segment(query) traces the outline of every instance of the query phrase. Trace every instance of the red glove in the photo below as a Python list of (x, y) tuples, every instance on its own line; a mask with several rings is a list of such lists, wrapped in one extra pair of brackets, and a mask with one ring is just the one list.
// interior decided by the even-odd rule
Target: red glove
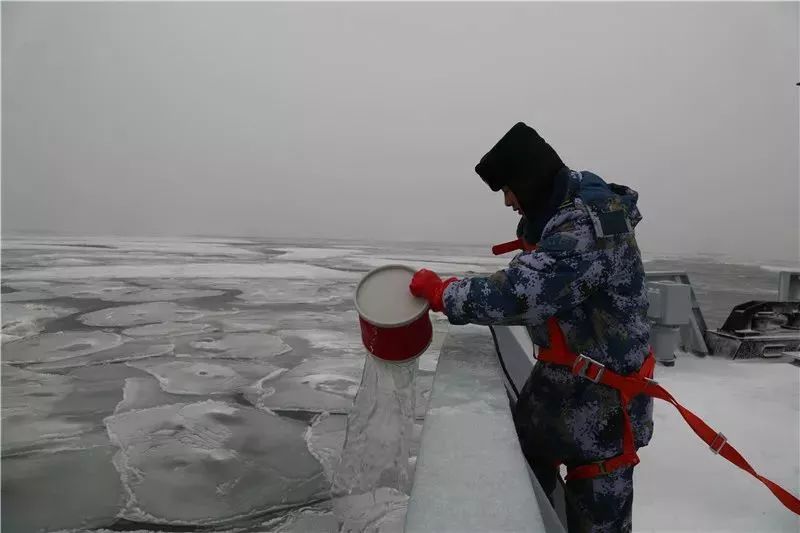
[(433, 311), (440, 312), (444, 311), (443, 298), (443, 294), (446, 287), (451, 283), (458, 279), (453, 277), (443, 281), (435, 272), (425, 269), (421, 269), (414, 274), (409, 287), (411, 293), (415, 296), (425, 298), (429, 303), (430, 307)]

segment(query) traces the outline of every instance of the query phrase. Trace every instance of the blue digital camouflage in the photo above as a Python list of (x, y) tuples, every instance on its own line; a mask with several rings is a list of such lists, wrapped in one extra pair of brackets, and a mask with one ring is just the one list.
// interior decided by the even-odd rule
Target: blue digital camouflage
[[(646, 316), (648, 306), (643, 265), (633, 229), (642, 218), (636, 204), (638, 194), (628, 187), (607, 183), (593, 173), (571, 171), (567, 196), (561, 207), (545, 226), (536, 251), (518, 253), (506, 268), (492, 275), (469, 277), (450, 284), (443, 295), (445, 311), (452, 324), (527, 324), (536, 345), (548, 346), (546, 320), (555, 316), (571, 350), (589, 356), (617, 373), (626, 374), (638, 371), (648, 353), (650, 329)], [(535, 457), (550, 464), (554, 461), (576, 466), (613, 457), (622, 453), (623, 416), (617, 391), (574, 375), (567, 368), (539, 362), (521, 392), (514, 415), (521, 442), (529, 462)], [(637, 448), (646, 445), (653, 434), (652, 398), (638, 396), (630, 402), (629, 411)], [(624, 507), (632, 497), (632, 486), (618, 480), (608, 486), (618, 491), (619, 504)], [(596, 531), (616, 530), (620, 522), (613, 522), (610, 530), (598, 524)], [(603, 501), (610, 503), (613, 497), (607, 489)]]

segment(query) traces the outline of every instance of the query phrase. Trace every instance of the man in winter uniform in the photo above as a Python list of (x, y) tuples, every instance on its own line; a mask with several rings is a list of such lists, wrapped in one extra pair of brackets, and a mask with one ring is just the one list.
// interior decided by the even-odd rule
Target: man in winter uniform
[(524, 216), (518, 229), (525, 250), (514, 257), (508, 267), (492, 275), (443, 280), (429, 270), (418, 271), (411, 282), (411, 293), (428, 299), (433, 310), (444, 312), (452, 324), (527, 325), (535, 343), (546, 350), (558, 344), (595, 366), (593, 375), (540, 359), (520, 393), (513, 415), (524, 454), (544, 490), (552, 496), (561, 464), (566, 464), (569, 532), (631, 532), (634, 460), (623, 449), (623, 440), (628, 439), (627, 449), (647, 445), (653, 433), (652, 398), (640, 394), (623, 403), (618, 391), (598, 382), (597, 372), (606, 370), (625, 375), (639, 372), (649, 354), (649, 327), (646, 316), (648, 305), (643, 267), (633, 228), (642, 218), (636, 206), (637, 193), (627, 187), (606, 183), (598, 175), (570, 170), (549, 145), (531, 128), (519, 122), (481, 159), (475, 170), (493, 191), (503, 191), (506, 204)]

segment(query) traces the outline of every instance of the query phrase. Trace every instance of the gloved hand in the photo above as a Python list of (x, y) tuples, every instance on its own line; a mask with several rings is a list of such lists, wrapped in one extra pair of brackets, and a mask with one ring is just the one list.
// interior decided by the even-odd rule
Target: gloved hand
[(411, 293), (415, 296), (425, 298), (429, 303), (431, 310), (438, 312), (444, 311), (443, 298), (443, 294), (446, 287), (451, 283), (458, 279), (453, 277), (443, 281), (435, 272), (425, 269), (421, 269), (414, 274), (409, 287)]

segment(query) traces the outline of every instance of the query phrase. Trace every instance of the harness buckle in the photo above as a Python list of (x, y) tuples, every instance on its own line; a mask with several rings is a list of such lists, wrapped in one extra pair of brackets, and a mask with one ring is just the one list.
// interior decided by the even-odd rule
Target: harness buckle
[(609, 472), (606, 467), (606, 461), (604, 460), (602, 461), (597, 461), (593, 464), (595, 464), (598, 466), (600, 475), (607, 475)]
[[(715, 455), (718, 455), (727, 442), (727, 438), (719, 431), (711, 443), (710, 448)], [(719, 445), (716, 445), (718, 441), (719, 441)]]
[[(582, 377), (591, 381), (594, 383), (599, 383), (605, 371), (605, 366), (601, 363), (583, 354), (579, 354), (572, 366), (572, 373)], [(588, 371), (592, 364), (600, 368), (599, 369), (594, 379), (588, 375)]]

